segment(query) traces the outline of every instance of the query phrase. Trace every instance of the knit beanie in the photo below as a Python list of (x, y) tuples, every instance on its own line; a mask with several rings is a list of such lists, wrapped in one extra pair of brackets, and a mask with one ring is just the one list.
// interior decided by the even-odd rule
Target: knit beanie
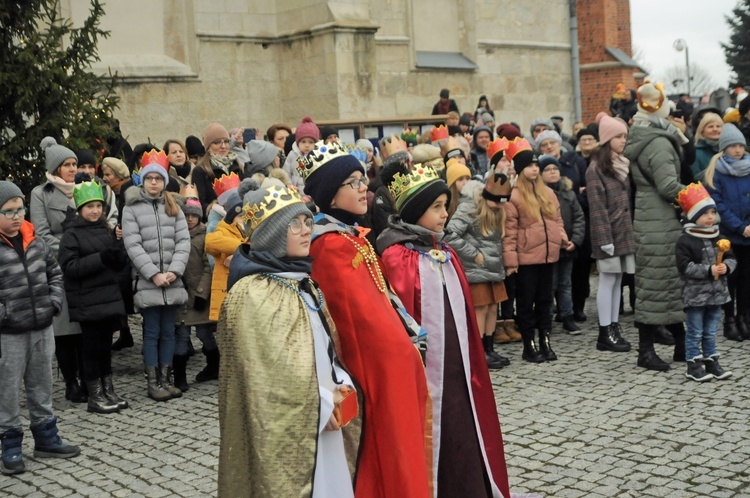
[(481, 119), (484, 125), (488, 125), (488, 123), (493, 123), (494, 125), (495, 119), (490, 113), (486, 112), (482, 114)]
[(462, 114), (459, 118), (459, 125), (471, 126), (471, 122), (472, 118), (470, 115), (466, 114)]
[(186, 216), (189, 215), (194, 215), (200, 218), (204, 217), (203, 216), (203, 210), (199, 200), (190, 198), (185, 201), (185, 203), (182, 207), (183, 212)]
[(331, 126), (327, 125), (320, 128), (320, 139), (325, 140), (331, 135), (338, 135), (338, 130)]
[(663, 92), (661, 84), (654, 84), (649, 81), (637, 89), (637, 94), (638, 110), (647, 114), (652, 114), (660, 118), (666, 119), (670, 113), (669, 101)]
[(538, 159), (535, 153), (531, 150), (522, 150), (515, 155), (512, 160), (514, 168), (519, 176), (522, 170), (533, 163), (538, 163)]
[(486, 131), (489, 135), (490, 140), (494, 139), (493, 138), (493, 134), (492, 129), (486, 126), (482, 125), (475, 127), (473, 133), (473, 140), (475, 144), (476, 142), (476, 138), (479, 132)]
[[(267, 252), (278, 258), (282, 258), (287, 255), (287, 243), (288, 227), (291, 220), (302, 214), (312, 219), (313, 215), (302, 201), (292, 203), (273, 213), (262, 221), (252, 232), (250, 236), (250, 245), (252, 250)], [(245, 196), (245, 202), (251, 206), (259, 206), (267, 196), (282, 195), (288, 195), (288, 188), (284, 186), (275, 186), (267, 189), (261, 188), (248, 192)], [(246, 230), (250, 228), (246, 226)]]
[(598, 130), (598, 125), (594, 124), (590, 124), (579, 131), (576, 136), (579, 141), (585, 136), (592, 136), (598, 143), (599, 139)]
[(315, 142), (321, 140), (320, 131), (313, 121), (311, 117), (307, 116), (302, 119), (301, 124), (296, 128), (295, 135), (295, 140), (298, 146), (302, 138), (311, 138)]
[(210, 145), (217, 140), (222, 139), (230, 140), (230, 136), (229, 133), (224, 126), (218, 123), (212, 123), (207, 126), (204, 132), (203, 139), (203, 144), (206, 150), (208, 150)]
[(239, 195), (237, 189), (233, 189), (226, 198), (224, 206), (226, 211), (226, 214), (224, 220), (227, 224), (232, 224), (236, 216), (242, 212), (243, 203), (242, 199)]
[(81, 149), (76, 151), (77, 163), (79, 166), (84, 165), (92, 165), (97, 166), (97, 161), (92, 151), (87, 149)]
[(191, 135), (186, 138), (185, 143), (186, 148), (188, 156), (201, 156), (205, 155), (205, 149), (199, 138), (195, 136)]
[(547, 166), (551, 165), (555, 165), (558, 167), (558, 171), (561, 167), (561, 164), (557, 159), (550, 155), (545, 155), (538, 156), (538, 162), (540, 170), (543, 171)]
[[(165, 190), (169, 182), (168, 169), (168, 163), (166, 157), (163, 152), (159, 152), (160, 156), (152, 156), (147, 159), (144, 156), (143, 162), (151, 159), (150, 164), (143, 164), (139, 174), (142, 183), (144, 183), (147, 175), (150, 173), (157, 173), (161, 175), (164, 181)], [(160, 159), (164, 161), (164, 165), (156, 162), (152, 159)], [(156, 149), (153, 149), (150, 154), (156, 153)]]
[(20, 197), (20, 198), (25, 200), (25, 197), (20, 188), (13, 183), (9, 181), (0, 181), (0, 208), (2, 208), (6, 202), (12, 199)]
[(455, 158), (452, 158), (447, 161), (446, 174), (446, 182), (449, 188), (459, 179), (463, 177), (467, 177), (471, 178), (471, 172), (468, 167), (461, 163)]
[(41, 141), (40, 146), (45, 156), (45, 162), (46, 170), (52, 175), (62, 164), (65, 160), (72, 158), (77, 160), (76, 154), (70, 149), (61, 145), (58, 145), (55, 139), (48, 136)]
[(599, 135), (599, 140), (601, 145), (608, 143), (611, 139), (621, 134), (628, 134), (628, 125), (621, 119), (612, 117), (603, 112), (599, 112), (596, 117), (596, 121), (598, 125)]
[(716, 204), (704, 186), (699, 182), (688, 185), (678, 193), (677, 202), (681, 208), (687, 219), (690, 223), (696, 223), (699, 217), (710, 209), (716, 209)]
[(107, 166), (119, 179), (127, 179), (130, 175), (129, 171), (126, 164), (121, 160), (113, 157), (107, 157), (102, 160), (102, 167)]
[(278, 150), (272, 143), (261, 140), (251, 140), (246, 144), (245, 148), (253, 165), (260, 168), (264, 168), (272, 165), (278, 154)]
[(725, 151), (730, 146), (736, 144), (740, 144), (747, 146), (746, 140), (743, 134), (739, 131), (735, 125), (731, 123), (726, 123), (722, 128), (722, 129), (719, 141), (719, 151)]
[(447, 184), (440, 178), (429, 183), (410, 195), (408, 197), (398, 211), (398, 213), (405, 222), (414, 225), (441, 194), (447, 194), (447, 203), (450, 203), (451, 192)]
[(531, 122), (530, 131), (531, 136), (533, 136), (534, 128), (541, 125), (546, 127), (550, 130), (554, 130), (554, 124), (550, 119), (546, 118), (537, 118)]
[(496, 130), (498, 138), (505, 138), (511, 141), (516, 138), (521, 136), (521, 132), (519, 128), (509, 123), (503, 123), (498, 126)]
[(562, 139), (559, 133), (553, 129), (549, 129), (551, 130), (546, 130), (538, 134), (535, 140), (539, 146), (543, 141), (551, 139), (555, 140), (558, 144), (562, 145)]
[(330, 207), (332, 202), (343, 182), (356, 171), (360, 171), (364, 176), (366, 173), (364, 166), (352, 155), (347, 153), (334, 158), (327, 162), (305, 179), (305, 193), (310, 196), (321, 211), (326, 212)]

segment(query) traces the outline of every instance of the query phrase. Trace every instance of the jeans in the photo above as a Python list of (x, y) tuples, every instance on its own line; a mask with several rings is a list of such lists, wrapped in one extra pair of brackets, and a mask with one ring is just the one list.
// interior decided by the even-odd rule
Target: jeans
[(571, 278), (574, 260), (573, 258), (561, 258), (555, 265), (555, 269), (553, 275), (553, 285), (554, 293), (557, 304), (557, 311), (561, 317), (567, 317), (573, 314), (572, 287), (572, 283)]
[(722, 311), (721, 306), (691, 307), (686, 308), (687, 331), (685, 340), (686, 356), (688, 360), (700, 355), (702, 348), (703, 357), (706, 358), (716, 354), (716, 339)]
[(148, 368), (156, 367), (159, 365), (171, 365), (175, 349), (175, 327), (177, 306), (157, 306), (144, 309), (141, 312), (143, 319), (143, 353), (145, 366)]
[[(195, 325), (196, 335), (201, 342), (205, 350), (210, 351), (218, 348), (215, 337), (216, 323), (203, 324)], [(191, 326), (185, 325), (180, 325), (175, 328), (176, 336), (175, 355), (184, 355), (188, 354), (188, 344), (190, 340), (191, 330)]]

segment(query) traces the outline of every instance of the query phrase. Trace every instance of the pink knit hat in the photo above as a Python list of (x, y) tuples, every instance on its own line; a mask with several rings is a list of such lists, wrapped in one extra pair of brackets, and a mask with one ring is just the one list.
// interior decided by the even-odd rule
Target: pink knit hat
[(219, 139), (225, 139), (229, 140), (230, 136), (228, 132), (224, 126), (218, 123), (212, 123), (208, 125), (204, 132), (203, 141), (204, 147), (208, 150), (209, 146), (215, 141)]
[(623, 133), (628, 134), (628, 125), (621, 119), (612, 117), (601, 111), (596, 117), (596, 121), (599, 127), (599, 142), (602, 146), (613, 138)]
[(320, 141), (320, 133), (318, 128), (309, 116), (305, 116), (302, 120), (301, 124), (296, 128), (295, 136), (295, 140), (298, 146), (302, 138), (311, 138), (315, 142)]

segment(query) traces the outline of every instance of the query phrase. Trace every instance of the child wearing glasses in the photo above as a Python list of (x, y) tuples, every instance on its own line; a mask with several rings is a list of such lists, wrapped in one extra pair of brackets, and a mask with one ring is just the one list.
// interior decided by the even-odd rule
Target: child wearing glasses
[(220, 450), (219, 457), (218, 497), (271, 496), (353, 497), (351, 466), (356, 462), (359, 424), (354, 383), (337, 358), (339, 348), (337, 332), (328, 312), (326, 299), (310, 276), (312, 264), (309, 255), (313, 223), (312, 214), (293, 187), (271, 184), (245, 194), (243, 216), (250, 243), (241, 246), (231, 263), (228, 294), (223, 304), (217, 337), (221, 354), (219, 389)]
[(0, 467), (1, 474), (19, 474), (25, 471), (22, 453), (23, 428), (20, 413), (20, 394), (23, 381), (29, 411), (30, 427), (35, 441), (34, 454), (35, 458), (70, 458), (80, 454), (79, 448), (63, 443), (58, 435), (57, 420), (53, 413), (52, 398), (52, 358), (55, 346), (51, 319), (61, 311), (64, 293), (62, 275), (55, 257), (48, 245), (35, 235), (33, 225), (25, 219), (24, 195), (14, 183), (0, 180), (0, 266), (4, 274), (0, 282), (0, 442), (2, 446), (2, 457)]

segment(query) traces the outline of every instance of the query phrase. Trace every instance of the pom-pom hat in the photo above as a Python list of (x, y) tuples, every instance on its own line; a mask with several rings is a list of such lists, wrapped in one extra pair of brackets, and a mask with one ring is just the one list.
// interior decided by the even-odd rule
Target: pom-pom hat
[(320, 131), (313, 121), (311, 117), (305, 116), (302, 120), (301, 124), (296, 128), (295, 135), (295, 141), (298, 146), (300, 142), (303, 138), (309, 138), (316, 142), (320, 140)]
[(47, 171), (51, 174), (55, 172), (66, 160), (72, 158), (77, 160), (76, 154), (70, 149), (58, 144), (54, 138), (50, 137), (46, 137), (41, 141), (40, 146), (45, 156), (45, 166)]

